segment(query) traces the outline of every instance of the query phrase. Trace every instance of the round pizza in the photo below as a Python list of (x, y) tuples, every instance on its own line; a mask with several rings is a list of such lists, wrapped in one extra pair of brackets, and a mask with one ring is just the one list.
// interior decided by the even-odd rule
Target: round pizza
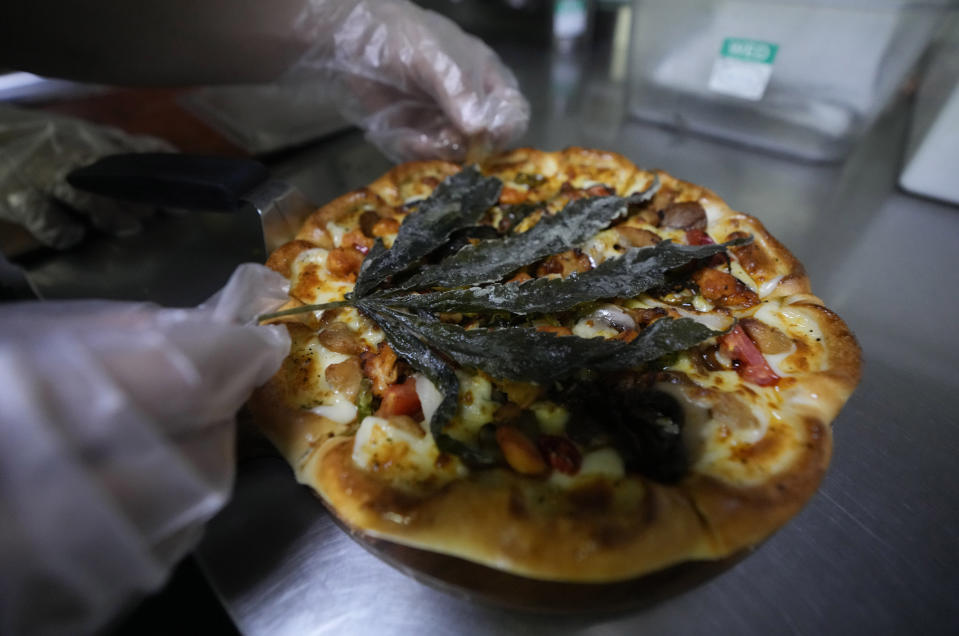
[(846, 325), (815, 296), (799, 261), (752, 217), (732, 210), (712, 192), (659, 171), (643, 170), (615, 153), (572, 148), (557, 153), (520, 148), (468, 167), (437, 161), (408, 163), (316, 210), (293, 240), (272, 253), (267, 265), (290, 280), (289, 303), (262, 320), (285, 325), (293, 339), (290, 354), (277, 374), (250, 399), (253, 418), (294, 468), (297, 480), (311, 487), (346, 525), (364, 535), (457, 557), (533, 579), (597, 583), (630, 579), (680, 562), (723, 558), (763, 540), (796, 513), (816, 490), (830, 459), (832, 422), (860, 379), (860, 349)]

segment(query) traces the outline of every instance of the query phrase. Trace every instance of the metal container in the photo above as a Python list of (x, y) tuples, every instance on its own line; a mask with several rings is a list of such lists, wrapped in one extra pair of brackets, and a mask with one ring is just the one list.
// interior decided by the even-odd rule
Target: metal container
[(921, 1), (868, 0), (635, 0), (632, 26), (629, 111), (635, 117), (811, 160), (832, 160), (843, 158), (916, 65), (946, 11), (956, 6), (952, 0)]

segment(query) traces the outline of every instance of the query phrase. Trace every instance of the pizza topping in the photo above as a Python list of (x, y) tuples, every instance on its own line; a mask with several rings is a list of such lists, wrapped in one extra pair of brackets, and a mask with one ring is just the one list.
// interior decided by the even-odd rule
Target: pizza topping
[(508, 465), (517, 472), (524, 475), (540, 475), (548, 472), (548, 465), (535, 444), (517, 428), (507, 425), (497, 427), (495, 436), (500, 449)]
[[(640, 321), (615, 305), (604, 305), (570, 329), (569, 324), (541, 322), (533, 314), (554, 315), (600, 299), (633, 298), (646, 291), (673, 284), (682, 293), (682, 277), (673, 275), (691, 263), (724, 253), (731, 244), (694, 246), (661, 241), (654, 246), (629, 249), (594, 266), (576, 246), (591, 239), (624, 214), (629, 206), (647, 201), (658, 186), (658, 179), (644, 191), (625, 198), (610, 196), (577, 199), (555, 214), (544, 216), (519, 233), (501, 237), (492, 226), (474, 226), (497, 201), (501, 183), (467, 170), (447, 180), (402, 224), (390, 250), (377, 240), (362, 264), (354, 291), (347, 300), (312, 309), (349, 305), (360, 311), (381, 329), (389, 343), (362, 353), (362, 372), (370, 382), (372, 394), (380, 398), (378, 415), (416, 415), (422, 407), (437, 447), (475, 466), (493, 465), (498, 457), (475, 446), (478, 432), (502, 405), (484, 391), (475, 392), (476, 369), (500, 380), (545, 387), (592, 372), (637, 369), (719, 334), (692, 319), (674, 317), (660, 309), (642, 313)], [(424, 375), (440, 396), (440, 403), (421, 407), (417, 396), (418, 380), (398, 381), (409, 375), (399, 368), (400, 359)], [(548, 277), (510, 283), (498, 282), (507, 275), (545, 258), (537, 273)], [(668, 414), (642, 419), (641, 428), (653, 427), (678, 436), (678, 425)], [(627, 462), (634, 468), (654, 463), (649, 447), (630, 453)], [(346, 367), (331, 377), (359, 392), (354, 378), (346, 385)], [(647, 447), (649, 436), (620, 434), (616, 435)], [(650, 475), (673, 475), (669, 469), (643, 467)], [(693, 213), (680, 207), (668, 216), (674, 223), (680, 212), (691, 218)], [(443, 321), (455, 313), (462, 325)], [(369, 232), (380, 222), (368, 215)], [(572, 457), (567, 446), (558, 454)], [(421, 267), (415, 274), (404, 275), (415, 266)], [(596, 194), (607, 187), (594, 184)]]
[[(422, 439), (426, 436), (426, 432), (418, 422), (408, 415), (402, 414), (383, 415), (379, 414), (378, 415), (386, 418), (391, 427), (405, 432), (416, 438)], [(418, 402), (417, 407), (418, 410)]]
[(625, 245), (636, 247), (646, 247), (655, 245), (662, 241), (661, 237), (653, 232), (645, 229), (620, 224), (615, 227)]
[(361, 389), (362, 382), (364, 378), (359, 359), (355, 357), (351, 357), (341, 362), (335, 363), (327, 367), (324, 374), (327, 382), (332, 389), (351, 402), (355, 401)]
[(301, 251), (294, 260), (291, 269), (291, 284), (290, 295), (304, 303), (323, 303), (339, 301), (352, 290), (352, 283), (348, 280), (343, 279), (337, 280), (333, 278), (327, 268), (329, 251), (320, 247)]
[(347, 324), (340, 322), (332, 322), (318, 334), (317, 338), (324, 347), (332, 351), (348, 355), (358, 355), (365, 351), (365, 347), (357, 335), (350, 328)]
[(388, 298), (383, 297), (382, 302), (414, 309), (422, 309), (440, 312), (508, 311), (515, 314), (548, 313), (567, 310), (583, 303), (604, 298), (634, 297), (650, 289), (664, 285), (669, 271), (677, 269), (694, 261), (720, 253), (730, 244), (696, 247), (679, 245), (666, 240), (654, 247), (629, 250), (620, 257), (609, 259), (590, 270), (564, 279), (543, 278), (517, 283), (497, 283), (485, 286), (409, 295), (395, 294)]
[(747, 381), (762, 386), (770, 386), (775, 384), (781, 379), (771, 368), (759, 350), (740, 325), (736, 324), (729, 332), (720, 337), (720, 350), (733, 361), (733, 365), (737, 372)]
[(759, 297), (744, 284), (732, 275), (712, 268), (703, 268), (693, 274), (692, 278), (705, 298), (715, 303), (728, 306), (750, 307), (759, 303)]
[(498, 281), (519, 268), (549, 256), (578, 246), (606, 227), (625, 212), (624, 200), (618, 197), (601, 197), (573, 201), (557, 214), (545, 216), (527, 231), (495, 240), (490, 240), (467, 246), (441, 263), (425, 267), (403, 284), (404, 288), (438, 286), (449, 287)]
[[(630, 343), (599, 338), (560, 337), (528, 327), (508, 327), (497, 329), (465, 329), (457, 325), (428, 321), (388, 309), (396, 322), (385, 329), (388, 339), (397, 335), (390, 327), (397, 326), (402, 331), (430, 344), (462, 366), (482, 370), (494, 377), (543, 383), (570, 376), (581, 370), (590, 368), (604, 370), (635, 368), (671, 353), (684, 350), (717, 333), (690, 319), (663, 319), (655, 322)], [(517, 356), (516, 351), (522, 351), (525, 355)]]
[(543, 209), (541, 205), (534, 203), (525, 203), (503, 206), (500, 210), (499, 220), (496, 224), (496, 230), (501, 234), (507, 234), (516, 230), (521, 223), (534, 212)]
[(338, 244), (339, 247), (352, 249), (364, 255), (368, 253), (374, 244), (374, 240), (365, 235), (362, 230), (357, 228), (345, 233), (340, 240)]
[(316, 414), (327, 418), (339, 424), (348, 424), (356, 419), (358, 410), (356, 405), (346, 399), (338, 399), (328, 404), (320, 405), (309, 410)]
[(550, 434), (558, 435), (564, 432), (566, 425), (569, 420), (569, 411), (561, 405), (551, 401), (544, 400), (533, 403), (529, 406), (530, 410), (535, 416), (539, 429), (545, 433)]
[(525, 173), (521, 172), (513, 176), (513, 181), (518, 184), (533, 188), (541, 185), (548, 181), (546, 177), (540, 174)]
[(692, 229), (686, 231), (686, 242), (690, 245), (708, 245), (716, 243), (703, 229)]
[(642, 376), (626, 373), (603, 378), (599, 381), (576, 383), (570, 387), (565, 398), (571, 409), (570, 425), (575, 424), (577, 430), (569, 431), (573, 439), (582, 438), (589, 446), (610, 439), (623, 457), (628, 468), (658, 481), (671, 482), (681, 478), (687, 468), (687, 459), (682, 439), (683, 412), (677, 401), (666, 393), (651, 390)]
[(536, 444), (549, 465), (555, 470), (568, 475), (576, 474), (581, 467), (582, 459), (580, 452), (569, 438), (559, 435), (540, 435), (537, 440)]
[(574, 249), (547, 257), (536, 269), (536, 277), (557, 276), (564, 278), (574, 273), (581, 273), (589, 270), (593, 267), (589, 259), (583, 252), (578, 249)]
[(693, 201), (673, 203), (661, 211), (662, 225), (669, 228), (689, 230), (705, 230), (707, 223), (706, 213), (702, 205)]
[(364, 254), (351, 248), (345, 248), (339, 247), (332, 250), (328, 255), (327, 268), (333, 277), (354, 279), (359, 271), (364, 258)]
[(402, 383), (392, 384), (383, 391), (381, 404), (376, 414), (381, 417), (392, 416), (410, 416), (419, 413), (421, 409), (419, 398), (416, 389), (416, 381), (412, 376)]
[(365, 210), (360, 216), (358, 220), (360, 229), (365, 236), (369, 238), (375, 238), (373, 232), (373, 228), (377, 222), (381, 220), (382, 217), (374, 210)]
[(382, 396), (390, 386), (396, 382), (398, 378), (397, 364), (398, 360), (396, 353), (386, 342), (379, 344), (375, 353), (366, 351), (362, 356), (362, 364), (364, 373), (372, 382), (372, 390), (375, 396)]
[(422, 428), (408, 418), (398, 417), (383, 418), (375, 416), (370, 416), (363, 419), (355, 435), (351, 458), (357, 466), (391, 479), (393, 484), (408, 490), (414, 490), (422, 484), (440, 485), (465, 474), (459, 461), (440, 461), (442, 456), (430, 436), (423, 433)]
[(792, 349), (794, 345), (791, 339), (778, 329), (761, 321), (754, 318), (744, 318), (739, 322), (748, 336), (757, 346), (760, 351), (764, 354), (779, 354), (784, 353)]
[(390, 249), (384, 247), (379, 239), (364, 262), (354, 290), (355, 294), (362, 295), (372, 290), (388, 277), (400, 274), (416, 264), (425, 256), (445, 243), (454, 231), (463, 227), (476, 224), (486, 211), (496, 203), (502, 184), (498, 179), (484, 177), (474, 168), (468, 168), (442, 182), (430, 197), (420, 204), (416, 214), (406, 217)]

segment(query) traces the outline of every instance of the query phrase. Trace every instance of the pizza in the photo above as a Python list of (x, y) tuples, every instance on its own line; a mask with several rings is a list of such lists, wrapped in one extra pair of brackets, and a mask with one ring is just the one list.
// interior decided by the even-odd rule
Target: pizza
[(313, 489), (344, 524), (361, 535), (457, 557), (533, 579), (589, 583), (623, 581), (687, 561), (719, 559), (758, 544), (797, 513), (815, 491), (830, 461), (832, 422), (860, 379), (860, 350), (849, 328), (814, 295), (801, 263), (752, 216), (733, 211), (714, 192), (659, 171), (643, 170), (616, 153), (572, 147), (558, 153), (519, 148), (466, 167), (442, 161), (409, 162), (316, 210), (293, 239), (270, 255), (267, 265), (289, 279), (289, 303), (262, 320), (286, 325), (293, 344), (281, 370), (249, 400), (254, 419), (291, 465), (298, 480)]

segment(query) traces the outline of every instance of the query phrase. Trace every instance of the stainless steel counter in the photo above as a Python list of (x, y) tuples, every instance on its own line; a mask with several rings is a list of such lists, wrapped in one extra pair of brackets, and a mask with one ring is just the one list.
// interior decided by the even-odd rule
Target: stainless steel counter
[[(806, 265), (815, 290), (855, 331), (865, 352), (863, 382), (835, 423), (834, 460), (820, 491), (794, 520), (747, 557), (679, 592), (638, 599), (635, 609), (554, 613), (509, 609), (424, 585), (381, 561), (340, 530), (313, 495), (295, 484), (288, 468), (269, 453), (242, 460), (233, 502), (212, 522), (198, 556), (238, 627), (246, 634), (420, 634), (561, 633), (738, 634), (959, 633), (959, 353), (956, 316), (959, 312), (959, 208), (903, 194), (895, 187), (908, 118), (907, 102), (891, 109), (845, 163), (817, 166), (622, 120), (622, 89), (599, 73), (568, 64), (551, 64), (548, 56), (519, 48), (505, 48), (504, 57), (517, 68), (525, 91), (534, 101), (533, 125), (521, 143), (552, 150), (575, 144), (616, 150), (644, 167), (657, 167), (713, 189), (733, 207), (758, 216)], [(134, 262), (121, 278), (132, 282), (106, 295), (148, 297), (176, 304), (195, 303), (224, 280), (229, 268), (248, 253), (221, 220), (173, 218), (154, 221), (168, 247), (111, 244), (109, 259), (100, 255), (67, 275), (65, 265), (39, 261), (29, 265), (35, 282), (52, 295), (89, 295), (99, 288), (93, 264)], [(275, 165), (277, 175), (294, 182), (318, 203), (370, 181), (389, 166), (359, 135), (351, 132)], [(216, 265), (210, 274), (183, 284), (183, 258)], [(168, 269), (177, 279), (163, 278), (164, 249), (178, 256)], [(217, 254), (207, 253), (210, 237), (233, 247)]]

